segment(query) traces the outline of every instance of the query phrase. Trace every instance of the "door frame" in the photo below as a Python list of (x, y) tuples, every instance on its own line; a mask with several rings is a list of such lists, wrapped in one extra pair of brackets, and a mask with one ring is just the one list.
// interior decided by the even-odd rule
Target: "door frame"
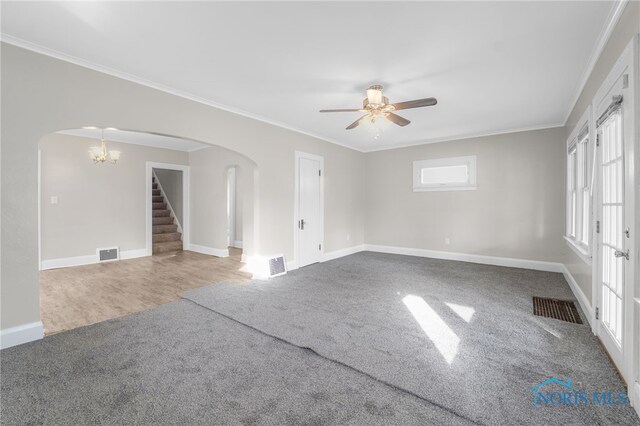
[[(640, 152), (638, 131), (640, 126), (635, 113), (639, 110), (640, 97), (635, 83), (638, 75), (638, 35), (635, 35), (627, 46), (592, 99), (592, 108), (594, 124), (593, 131), (597, 134), (595, 123), (601, 111), (598, 107), (607, 101), (607, 97), (613, 86), (624, 74), (628, 74), (628, 87), (623, 90), (624, 172), (624, 185), (625, 189), (624, 202), (625, 225), (631, 229), (631, 238), (626, 239), (626, 247), (629, 251), (630, 258), (625, 265), (625, 275), (623, 309), (623, 325), (622, 362), (617, 367), (628, 385), (628, 394), (637, 411), (640, 412), (640, 387), (638, 383), (640, 372), (640, 300), (640, 288), (636, 288), (640, 261), (637, 250), (640, 245), (640, 222), (636, 217), (637, 206), (640, 196), (633, 170), (640, 170)], [(592, 265), (593, 307), (601, 308), (601, 286), (599, 281), (600, 267), (600, 255), (599, 238), (595, 233), (594, 260)], [(594, 207), (593, 224), (595, 230), (596, 221), (601, 220), (601, 151), (597, 150), (597, 178), (596, 183), (598, 190), (593, 192), (598, 198), (593, 200)], [(595, 323), (595, 332), (599, 337), (608, 331), (603, 329), (600, 318)]]
[(237, 238), (236, 233), (236, 200), (237, 202), (236, 187), (237, 171), (235, 166), (227, 168), (227, 211), (227, 247), (236, 247), (236, 242)]
[(189, 247), (190, 218), (189, 209), (190, 181), (189, 177), (190, 173), (190, 167), (185, 165), (147, 161), (145, 178), (146, 192), (146, 255), (150, 257), (153, 253), (153, 231), (152, 227), (153, 222), (152, 215), (152, 172), (154, 168), (182, 171), (183, 207), (183, 222), (181, 225), (183, 233), (182, 236), (183, 240), (183, 249), (188, 251)]
[(325, 244), (324, 240), (325, 232), (325, 216), (324, 201), (325, 197), (324, 190), (325, 173), (324, 162), (324, 157), (299, 151), (295, 151), (294, 199), (293, 230), (294, 262), (288, 262), (288, 269), (297, 269), (300, 256), (299, 249), (300, 251), (299, 243), (300, 231), (298, 227), (299, 216), (299, 191), (300, 187), (299, 176), (299, 169), (300, 159), (308, 159), (320, 162), (320, 240), (321, 248), (319, 251), (319, 263), (323, 260), (324, 256)]
[(37, 205), (38, 213), (37, 211), (38, 217), (38, 270), (42, 271), (42, 211), (42, 174), (42, 155), (41, 148), (38, 148), (38, 159), (37, 157), (38, 165), (38, 186), (37, 191), (38, 201)]

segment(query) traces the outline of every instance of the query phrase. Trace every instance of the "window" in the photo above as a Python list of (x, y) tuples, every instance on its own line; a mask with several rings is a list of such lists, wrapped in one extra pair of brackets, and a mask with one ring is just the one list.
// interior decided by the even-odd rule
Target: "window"
[(589, 250), (591, 235), (590, 225), (591, 221), (591, 159), (588, 120), (582, 127), (577, 127), (578, 131), (573, 133), (568, 142), (567, 161), (567, 221), (566, 238), (572, 248), (583, 258), (589, 259)]
[(463, 157), (458, 157), (430, 160), (413, 161), (413, 191), (438, 191), (461, 190), (472, 190), (476, 189), (476, 156), (467, 156)]
[(567, 236), (574, 239), (576, 235), (576, 224), (577, 220), (576, 213), (576, 206), (577, 196), (575, 176), (576, 176), (576, 146), (573, 145), (568, 154), (568, 163), (567, 168), (568, 174), (567, 178), (568, 198), (568, 205), (567, 209), (568, 213), (568, 217)]

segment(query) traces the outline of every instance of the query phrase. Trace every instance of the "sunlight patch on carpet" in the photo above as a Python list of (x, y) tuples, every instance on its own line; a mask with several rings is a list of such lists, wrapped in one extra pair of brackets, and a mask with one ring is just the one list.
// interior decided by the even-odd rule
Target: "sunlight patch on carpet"
[(403, 302), (407, 307), (413, 316), (425, 333), (435, 346), (448, 364), (451, 365), (457, 353), (458, 347), (460, 340), (450, 327), (444, 321), (422, 297), (412, 295), (408, 295), (403, 298)]

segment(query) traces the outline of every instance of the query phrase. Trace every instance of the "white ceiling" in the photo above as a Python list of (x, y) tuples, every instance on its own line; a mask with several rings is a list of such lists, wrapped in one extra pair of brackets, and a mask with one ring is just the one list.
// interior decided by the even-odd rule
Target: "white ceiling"
[[(105, 140), (124, 143), (189, 152), (210, 146), (205, 144), (190, 140), (161, 135), (146, 133), (112, 129), (105, 129), (104, 134)], [(74, 129), (57, 132), (63, 134), (100, 140), (102, 133), (101, 129), (85, 128), (83, 129)]]
[[(555, 2), (138, 2), (2, 2), (2, 39), (70, 60), (241, 113), (364, 151), (479, 135), (563, 125), (581, 87), (616, 2), (581, 1)], [(437, 106), (404, 111), (400, 114), (413, 122), (403, 129), (392, 124), (379, 141), (360, 128), (346, 132), (345, 127), (358, 117), (358, 113), (319, 114), (318, 109), (360, 107), (366, 87), (374, 83), (383, 84), (391, 103), (434, 96), (439, 102)]]

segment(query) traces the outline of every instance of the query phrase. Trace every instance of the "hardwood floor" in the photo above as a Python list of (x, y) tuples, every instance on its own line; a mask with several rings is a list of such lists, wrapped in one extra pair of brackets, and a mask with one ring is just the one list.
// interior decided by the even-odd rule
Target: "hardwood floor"
[(230, 248), (230, 257), (220, 258), (187, 251), (168, 253), (123, 261), (49, 270), (40, 272), (40, 305), (42, 321), (47, 335), (95, 323), (151, 308), (180, 299), (180, 294), (184, 291), (217, 282), (247, 282), (251, 275), (240, 270), (245, 266), (240, 262), (242, 250)]

